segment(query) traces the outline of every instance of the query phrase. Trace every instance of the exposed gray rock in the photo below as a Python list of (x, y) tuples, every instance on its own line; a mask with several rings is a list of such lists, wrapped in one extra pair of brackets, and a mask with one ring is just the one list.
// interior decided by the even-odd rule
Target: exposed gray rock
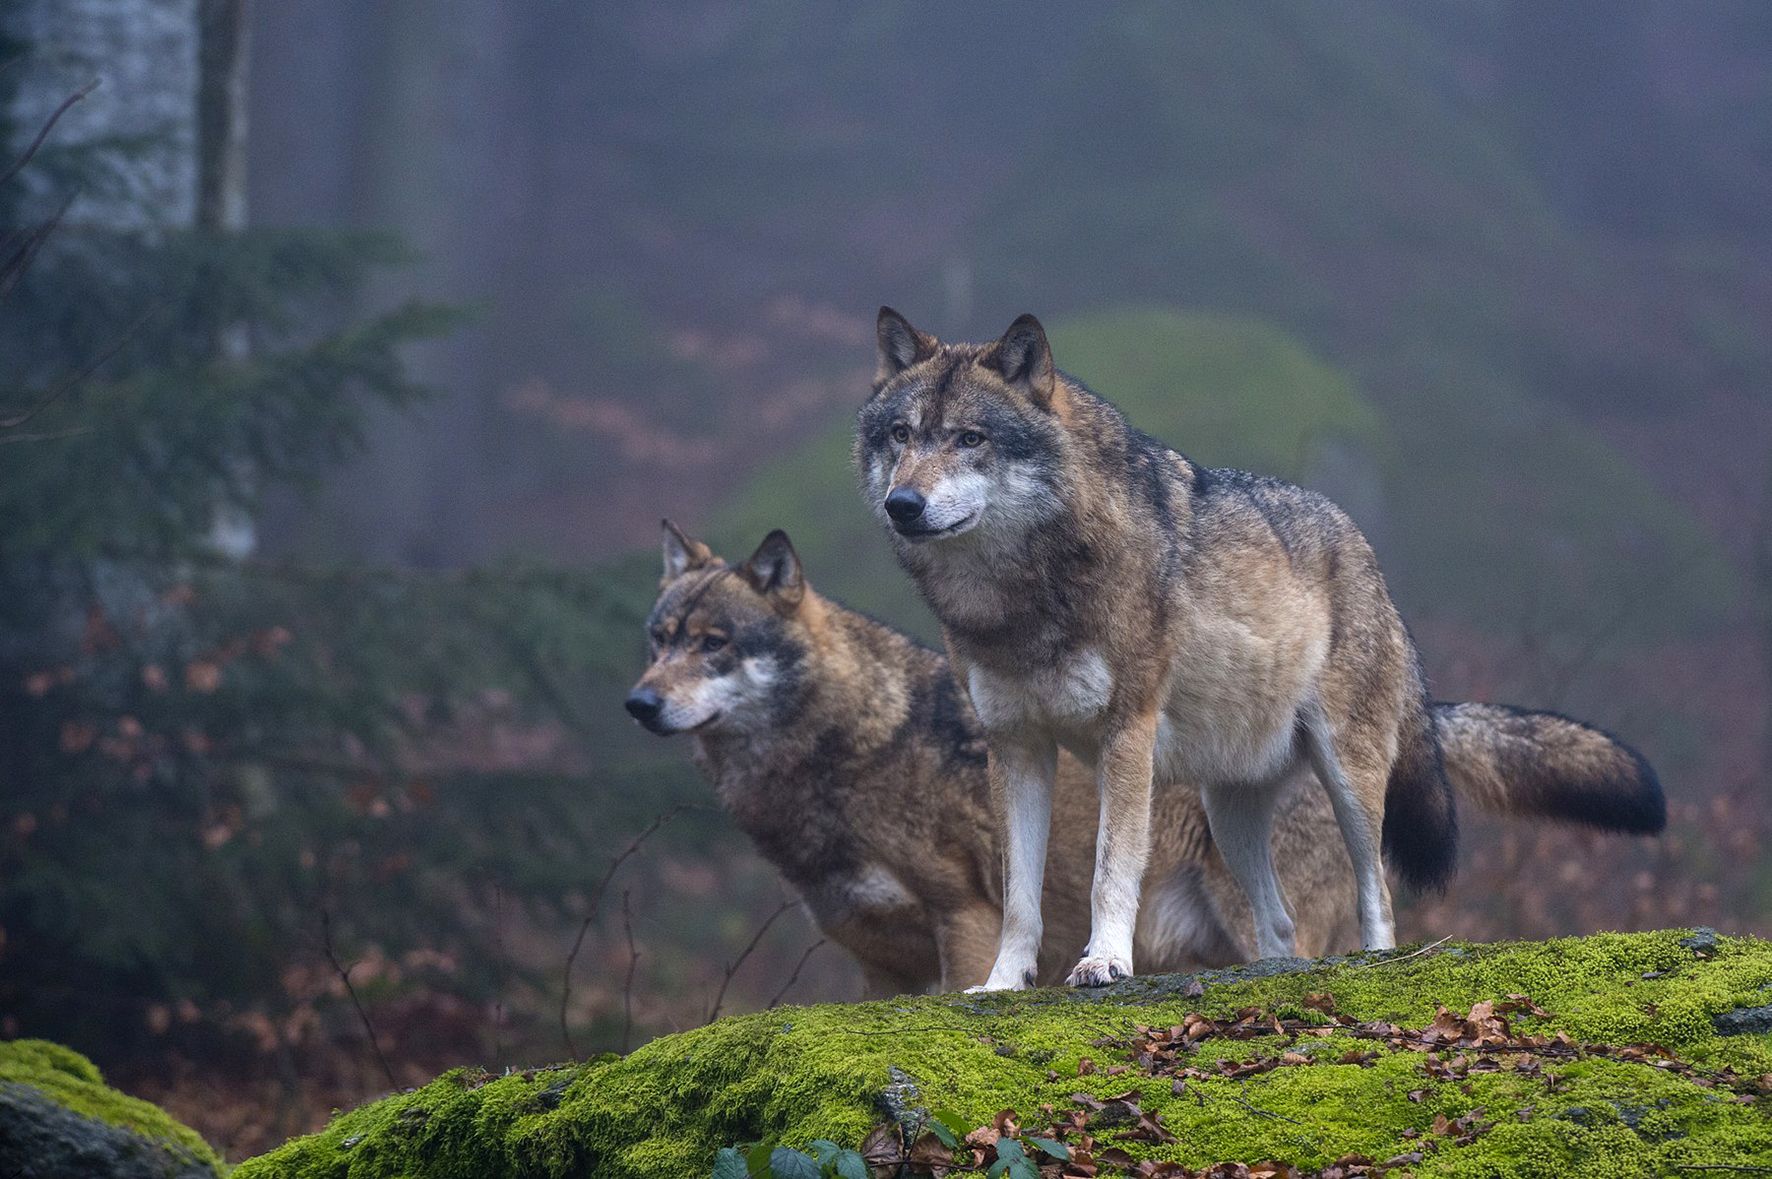
[(218, 1179), (218, 1173), (210, 1164), (169, 1143), (146, 1137), (126, 1128), (83, 1116), (62, 1106), (31, 1085), (0, 1081), (0, 1175), (12, 1179)]
[(1713, 1024), (1720, 1035), (1772, 1034), (1772, 1006), (1742, 1007), (1720, 1013), (1713, 1017)]

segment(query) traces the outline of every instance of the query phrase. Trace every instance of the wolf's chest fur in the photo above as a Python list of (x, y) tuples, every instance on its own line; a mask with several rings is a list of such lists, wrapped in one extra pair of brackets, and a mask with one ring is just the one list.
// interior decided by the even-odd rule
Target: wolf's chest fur
[(1114, 687), (1113, 674), (1102, 654), (1093, 648), (1087, 648), (1025, 671), (1004, 672), (976, 663), (968, 673), (968, 687), (974, 710), (988, 731), (1009, 733), (1031, 729), (1044, 730), (1061, 739), (1083, 739), (1095, 734), (1107, 711)]
[[(1156, 781), (1200, 784), (1262, 778), (1279, 771), (1295, 756), (1296, 708), (1302, 691), (1321, 663), (1323, 644), (1301, 634), (1282, 644), (1258, 639), (1244, 628), (1229, 624), (1203, 641), (1178, 641), (1168, 654), (1170, 671), (1159, 718), (1154, 760)], [(973, 664), (966, 681), (976, 714), (991, 733), (1047, 736), (1092, 765), (1107, 727), (1115, 684), (1112, 668), (1101, 650), (1087, 647), (1048, 661), (1001, 671), (984, 664)]]

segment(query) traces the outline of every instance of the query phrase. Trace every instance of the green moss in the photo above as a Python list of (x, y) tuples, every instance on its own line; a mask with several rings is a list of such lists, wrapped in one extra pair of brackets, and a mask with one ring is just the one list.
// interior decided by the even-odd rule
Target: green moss
[(65, 1083), (64, 1078), (102, 1086), (102, 1076), (96, 1065), (79, 1053), (50, 1041), (29, 1039), (0, 1042), (0, 1079), (40, 1084), (45, 1081)]
[[(1672, 932), (1449, 947), (1415, 957), (1344, 960), (1264, 977), (1209, 971), (1202, 996), (1185, 997), (1183, 976), (1140, 977), (1098, 994), (1052, 990), (1016, 995), (930, 997), (767, 1011), (655, 1041), (625, 1058), (495, 1078), (460, 1072), (345, 1115), (324, 1131), (239, 1167), (236, 1179), (423, 1179), (492, 1174), (524, 1176), (689, 1176), (705, 1174), (719, 1146), (766, 1139), (799, 1146), (819, 1137), (855, 1144), (883, 1117), (879, 1100), (897, 1069), (915, 1079), (923, 1105), (947, 1107), (981, 1123), (1008, 1106), (1035, 1120), (1043, 1103), (1063, 1108), (1076, 1091), (1105, 1096), (1136, 1086), (1178, 1139), (1165, 1147), (1128, 1144), (1133, 1153), (1201, 1165), (1214, 1160), (1280, 1158), (1308, 1167), (1353, 1151), (1388, 1158), (1428, 1140), (1437, 1113), (1453, 1119), (1482, 1108), (1489, 1128), (1470, 1145), (1441, 1144), (1415, 1171), (1422, 1175), (1647, 1175), (1682, 1165), (1772, 1161), (1772, 1125), (1766, 1103), (1647, 1064), (1596, 1056), (1545, 1065), (1557, 1082), (1506, 1070), (1438, 1083), (1423, 1070), (1427, 1056), (1332, 1032), (1296, 1045), (1317, 1062), (1240, 1079), (1195, 1080), (1177, 1097), (1166, 1079), (1106, 1070), (1130, 1059), (1103, 1039), (1126, 1037), (1136, 1025), (1169, 1026), (1191, 1011), (1222, 1019), (1249, 1005), (1304, 1017), (1306, 996), (1328, 991), (1344, 1014), (1419, 1028), (1443, 1005), (1462, 1011), (1478, 1001), (1525, 993), (1551, 1014), (1516, 1017), (1516, 1030), (1606, 1044), (1660, 1043), (1699, 1070), (1757, 1077), (1772, 1070), (1772, 1035), (1720, 1036), (1711, 1021), (1718, 1013), (1772, 1001), (1772, 943), (1724, 937), (1703, 957)], [(1198, 1067), (1274, 1053), (1284, 1046), (1278, 1036), (1247, 1041), (1207, 1040), (1188, 1062)], [(1336, 1062), (1353, 1047), (1379, 1052), (1368, 1067)], [(1084, 1056), (1098, 1069), (1077, 1075)]]
[[(97, 1067), (82, 1055), (52, 1042), (26, 1039), (0, 1042), (0, 1094), (6, 1098), (0, 1120), (19, 1119), (2, 1137), (17, 1143), (41, 1133), (45, 1140), (32, 1150), (62, 1149), (61, 1139), (84, 1134), (81, 1125), (95, 1123), (147, 1141), (146, 1152), (116, 1133), (100, 1129), (88, 1144), (68, 1143), (70, 1153), (84, 1152), (89, 1161), (99, 1153), (112, 1151), (139, 1161), (146, 1153), (159, 1157), (157, 1174), (226, 1173), (217, 1155), (198, 1135), (155, 1106), (107, 1087)], [(54, 1108), (57, 1125), (45, 1128), (39, 1113)]]

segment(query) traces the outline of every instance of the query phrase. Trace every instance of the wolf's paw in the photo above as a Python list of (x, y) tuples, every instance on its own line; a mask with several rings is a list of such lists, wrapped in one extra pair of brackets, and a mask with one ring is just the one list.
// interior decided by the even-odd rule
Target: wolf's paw
[(1067, 978), (1067, 985), (1078, 987), (1105, 986), (1132, 975), (1132, 965), (1128, 960), (1111, 956), (1093, 956), (1085, 956), (1073, 969)]
[(1016, 991), (1032, 989), (1037, 981), (1033, 969), (1028, 969), (1017, 975), (1012, 972), (999, 973), (995, 969), (983, 984), (966, 988), (964, 993), (973, 994), (1007, 991)]

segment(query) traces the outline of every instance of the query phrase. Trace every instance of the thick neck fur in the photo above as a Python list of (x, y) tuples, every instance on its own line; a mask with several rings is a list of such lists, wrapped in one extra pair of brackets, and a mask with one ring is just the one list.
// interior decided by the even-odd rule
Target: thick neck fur
[[(892, 772), (899, 745), (925, 718), (913, 714), (930, 711), (927, 703), (948, 682), (940, 657), (882, 626), (809, 592), (800, 607), (805, 649), (797, 692), (766, 723), (695, 735), (694, 757), (740, 825), (789, 876), (815, 876), (833, 869), (832, 860), (851, 857), (850, 850), (829, 846), (834, 827), (827, 817), (862, 801), (873, 807), (906, 789), (905, 774)], [(958, 739), (963, 742), (972, 723), (967, 714)]]
[(1053, 404), (1052, 462), (1040, 479), (1040, 512), (984, 525), (954, 539), (921, 546), (896, 540), (898, 556), (941, 621), (950, 642), (966, 659), (991, 663), (1037, 664), (1100, 639), (1091, 629), (1113, 612), (1100, 609), (1103, 602), (1137, 597), (1159, 628), (1165, 624), (1169, 597), (1164, 588), (1183, 573), (1182, 546), (1191, 512), (1190, 486), (1196, 476), (1192, 463), (1128, 424), (1117, 409), (1062, 375)]

